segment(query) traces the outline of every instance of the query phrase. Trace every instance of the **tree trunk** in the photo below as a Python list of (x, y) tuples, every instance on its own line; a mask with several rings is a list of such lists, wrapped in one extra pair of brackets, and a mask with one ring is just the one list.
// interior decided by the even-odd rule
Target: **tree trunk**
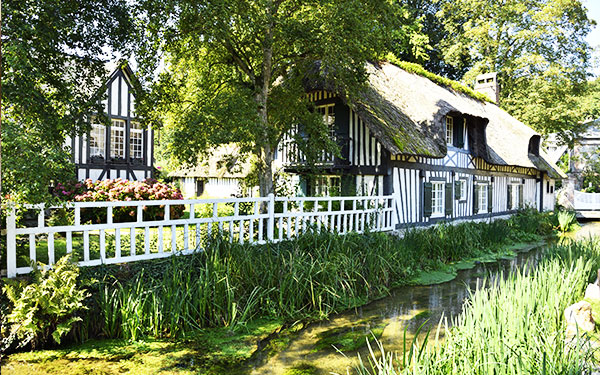
[[(270, 142), (269, 132), (268, 101), (270, 93), (270, 84), (272, 75), (273, 39), (273, 13), (277, 11), (273, 7), (273, 2), (268, 2), (267, 10), (270, 19), (265, 26), (265, 36), (262, 47), (263, 51), (262, 71), (260, 77), (259, 87), (260, 89), (256, 96), (256, 100), (259, 108), (259, 117), (262, 124), (263, 134), (262, 145), (259, 145), (259, 177), (259, 189), (261, 197), (265, 197), (274, 192), (273, 185), (272, 163), (274, 154), (273, 147)], [(266, 212), (267, 204), (261, 204), (261, 211)]]
[(261, 196), (265, 197), (274, 192), (273, 175), (272, 171), (273, 153), (270, 146), (265, 146), (267, 147), (262, 148), (261, 153), (259, 169), (259, 174), (258, 178), (259, 182), (259, 191)]

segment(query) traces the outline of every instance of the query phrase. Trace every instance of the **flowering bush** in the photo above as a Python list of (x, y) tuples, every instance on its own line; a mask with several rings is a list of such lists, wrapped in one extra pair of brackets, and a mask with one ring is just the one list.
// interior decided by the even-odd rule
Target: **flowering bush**
[[(143, 181), (129, 181), (118, 178), (113, 180), (92, 181), (90, 178), (83, 182), (75, 182), (64, 184), (59, 183), (54, 190), (55, 195), (69, 201), (86, 202), (111, 201), (169, 200), (179, 200), (184, 199), (180, 191), (154, 179), (147, 179)], [(114, 207), (113, 212), (113, 220), (119, 222), (135, 220), (137, 216), (136, 207)], [(105, 222), (106, 218), (105, 210), (86, 209), (81, 211), (82, 221)], [(158, 220), (164, 218), (164, 206), (147, 206), (143, 208), (144, 214), (144, 220)], [(184, 205), (170, 206), (170, 217), (175, 220), (183, 215)]]

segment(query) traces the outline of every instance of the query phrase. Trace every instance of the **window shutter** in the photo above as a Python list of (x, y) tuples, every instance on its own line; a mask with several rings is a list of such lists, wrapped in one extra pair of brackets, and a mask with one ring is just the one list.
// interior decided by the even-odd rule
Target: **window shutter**
[(522, 185), (518, 185), (519, 191), (519, 203), (518, 205), (521, 209), (524, 205), (524, 201), (523, 194), (524, 196), (523, 189), (523, 185), (521, 184)]
[(513, 186), (509, 184), (507, 187), (507, 210), (511, 210), (512, 206), (512, 191), (511, 186)]
[(458, 122), (454, 125), (453, 134), (453, 142), (455, 147), (459, 148), (463, 148), (464, 146), (464, 121), (456, 121)]
[(432, 183), (428, 182), (424, 182), (424, 216), (426, 217), (430, 217), (432, 213)]
[(474, 215), (478, 213), (479, 209), (479, 189), (482, 188), (478, 185), (476, 184), (474, 185), (473, 194), (473, 213)]
[(490, 213), (492, 212), (493, 208), (493, 184), (491, 183), (487, 186), (488, 190), (488, 194), (487, 201), (488, 207), (487, 211)]
[(462, 194), (461, 189), (461, 182), (459, 181), (455, 181), (454, 184), (454, 199), (459, 200)]
[(445, 215), (448, 216), (452, 216), (453, 210), (453, 194), (452, 196), (453, 184), (451, 183), (446, 183), (445, 186)]

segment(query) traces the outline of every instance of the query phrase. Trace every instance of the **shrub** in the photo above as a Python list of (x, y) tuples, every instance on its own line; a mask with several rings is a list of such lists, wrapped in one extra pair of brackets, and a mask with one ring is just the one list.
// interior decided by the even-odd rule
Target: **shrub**
[[(130, 181), (119, 179), (92, 182), (91, 178), (82, 183), (58, 184), (54, 190), (55, 195), (66, 200), (82, 202), (113, 201), (167, 200), (179, 200), (184, 199), (180, 191), (154, 179), (147, 179), (143, 181)], [(113, 220), (116, 222), (135, 221), (137, 213), (135, 207), (115, 207), (113, 211)], [(106, 211), (102, 209), (84, 209), (81, 213), (82, 222), (90, 221), (97, 223), (106, 222)], [(164, 218), (164, 206), (145, 206), (144, 215), (145, 220), (158, 220)], [(170, 206), (170, 219), (177, 219), (181, 217), (185, 208), (183, 205)]]
[(79, 272), (78, 267), (70, 261), (70, 255), (63, 257), (50, 269), (44, 269), (43, 265), (39, 268), (35, 267), (32, 274), (33, 282), (26, 286), (21, 282), (15, 282), (5, 285), (3, 290), (13, 306), (12, 310), (7, 317), (8, 322), (12, 325), (11, 332), (21, 339), (22, 346), (30, 343), (34, 349), (47, 343), (51, 337), (56, 343), (60, 343), (62, 337), (68, 333), (76, 322), (82, 319), (76, 314), (87, 308), (83, 305), (83, 301), (88, 295), (85, 290), (76, 285)]

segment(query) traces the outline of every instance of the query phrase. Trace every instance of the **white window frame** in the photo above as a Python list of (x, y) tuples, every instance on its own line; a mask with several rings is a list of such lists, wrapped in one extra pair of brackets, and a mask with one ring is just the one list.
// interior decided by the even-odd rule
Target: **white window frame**
[(478, 195), (477, 195), (476, 199), (478, 199), (478, 209), (479, 207), (477, 214), (483, 214), (488, 213), (488, 198), (489, 200), (488, 193), (488, 188), (489, 184), (487, 183), (479, 183)]
[(316, 176), (313, 181), (313, 188), (315, 196), (331, 196), (330, 194), (333, 192), (334, 188), (338, 190), (336, 192), (338, 195), (341, 191), (341, 176), (330, 176), (324, 175), (322, 176)]
[(126, 132), (126, 126), (127, 124), (125, 120), (115, 119), (111, 119), (111, 123), (110, 134), (111, 138), (110, 153), (110, 158), (118, 158), (125, 159), (125, 148), (127, 143), (125, 138)]
[(518, 209), (521, 203), (519, 200), (519, 186), (522, 184), (516, 183), (513, 183), (509, 184), (510, 188), (511, 200), (512, 206), (507, 209), (511, 210), (515, 210)]
[(454, 129), (453, 118), (450, 116), (446, 116), (446, 144), (449, 146), (453, 146), (453, 135)]
[(90, 134), (89, 153), (89, 157), (99, 156), (103, 158), (106, 158), (105, 152), (106, 148), (106, 129), (105, 125), (96, 123), (92, 123), (91, 128)]
[(460, 193), (459, 201), (466, 201), (467, 197), (467, 193), (468, 183), (467, 179), (461, 179), (459, 180), (460, 184)]
[(432, 192), (431, 205), (432, 211), (431, 216), (432, 218), (443, 217), (445, 216), (445, 182), (441, 181), (432, 181)]
[[(129, 141), (130, 153), (130, 160), (143, 160), (144, 151), (143, 130), (140, 123), (136, 121), (130, 121), (130, 137)], [(137, 150), (138, 144), (137, 140), (139, 140), (139, 150)]]

